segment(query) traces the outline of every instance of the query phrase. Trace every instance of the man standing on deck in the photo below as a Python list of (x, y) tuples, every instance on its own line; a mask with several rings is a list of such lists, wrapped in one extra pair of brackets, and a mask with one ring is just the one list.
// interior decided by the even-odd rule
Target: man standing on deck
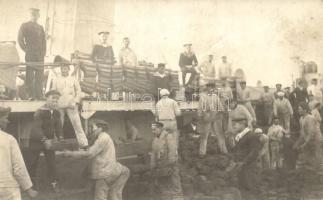
[(120, 50), (119, 55), (119, 59), (120, 65), (124, 66), (125, 67), (136, 67), (137, 65), (137, 57), (134, 51), (129, 47), (130, 45), (130, 39), (127, 37), (126, 36), (123, 40), (124, 44), (124, 47)]
[(168, 131), (174, 133), (175, 137), (178, 143), (179, 132), (178, 134), (176, 117), (180, 116), (181, 115), (181, 111), (178, 104), (175, 100), (169, 98), (170, 92), (166, 89), (161, 89), (160, 92), (161, 99), (157, 102), (156, 107), (156, 117), (158, 121), (164, 124), (164, 128)]
[(41, 64), (44, 62), (44, 57), (46, 54), (46, 36), (43, 27), (37, 23), (40, 16), (39, 13), (39, 9), (33, 8), (30, 9), (31, 15), (31, 20), (28, 22), (22, 24), (19, 31), (18, 38), (18, 42), (20, 47), (25, 53), (25, 62), (35, 62), (39, 65), (30, 65), (30, 64), (26, 66), (26, 83), (28, 90), (29, 95), (32, 100), (36, 99), (37, 100), (43, 100), (43, 86), (44, 66), (39, 64)]

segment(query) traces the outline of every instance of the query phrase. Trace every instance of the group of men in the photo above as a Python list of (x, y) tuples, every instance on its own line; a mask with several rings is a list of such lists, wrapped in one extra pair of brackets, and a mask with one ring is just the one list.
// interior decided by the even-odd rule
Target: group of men
[[(47, 42), (47, 37), (43, 27), (38, 22), (40, 15), (40, 10), (35, 8), (30, 8), (30, 14), (31, 16), (29, 21), (22, 24), (19, 30), (18, 37), (18, 42), (21, 49), (25, 52), (26, 70), (26, 74), (25, 83), (27, 90), (28, 95), (30, 100), (44, 100), (43, 87), (44, 89), (44, 58), (46, 54)], [(100, 44), (94, 45), (91, 55), (91, 59), (95, 62), (102, 62), (114, 64), (116, 62), (114, 52), (112, 47), (108, 41), (109, 31), (102, 31), (98, 33), (100, 40)], [(123, 40), (124, 46), (119, 53), (119, 61), (120, 65), (125, 66), (133, 67), (137, 66), (137, 57), (134, 51), (130, 47), (130, 40), (127, 36)]]

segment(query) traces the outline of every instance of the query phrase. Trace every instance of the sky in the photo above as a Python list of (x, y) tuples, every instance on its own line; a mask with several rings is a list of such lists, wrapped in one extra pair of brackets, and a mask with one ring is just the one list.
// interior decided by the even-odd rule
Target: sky
[(214, 54), (218, 63), (221, 56), (226, 55), (235, 69), (242, 68), (247, 75), (247, 80), (250, 85), (256, 85), (257, 80), (261, 80), (263, 84), (273, 85), (278, 82), (291, 86), (292, 80), (299, 76), (298, 66), (291, 58), (295, 56), (299, 56), (306, 61), (314, 60), (320, 67), (323, 63), (323, 59), (320, 52), (323, 42), (323, 27), (323, 2), (318, 0), (288, 0), (284, 1), (272, 0), (260, 0), (256, 1), (248, 0), (202, 0), (198, 1), (188, 0), (157, 0), (153, 1), (147, 0), (123, 0), (116, 3), (115, 20), (115, 35), (120, 36), (114, 38), (114, 46), (120, 46), (122, 36), (130, 36), (133, 48), (137, 53), (139, 58), (156, 63), (161, 62), (166, 62), (169, 68), (178, 69), (179, 54), (183, 49), (182, 44), (186, 42), (192, 42), (194, 50), (200, 62), (205, 61), (207, 54)]

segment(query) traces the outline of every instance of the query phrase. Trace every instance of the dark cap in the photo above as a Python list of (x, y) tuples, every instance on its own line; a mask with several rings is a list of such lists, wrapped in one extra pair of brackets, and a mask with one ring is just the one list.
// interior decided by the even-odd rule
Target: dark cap
[(93, 124), (100, 125), (108, 126), (110, 124), (104, 120), (100, 119), (93, 119), (92, 122)]
[(185, 47), (186, 46), (192, 46), (192, 43), (185, 43), (183, 46)]
[(159, 63), (157, 67), (160, 68), (165, 68), (165, 64), (163, 63)]
[(40, 9), (36, 8), (29, 8), (30, 11), (34, 13), (39, 13)]
[(246, 81), (241, 81), (240, 84), (246, 84)]
[(263, 88), (267, 89), (268, 88), (269, 90), (269, 86), (263, 86)]
[(0, 118), (7, 116), (8, 116), (11, 111), (11, 108), (9, 107), (0, 107)]
[(234, 122), (238, 122), (245, 121), (248, 119), (244, 116), (235, 116), (237, 117), (233, 117), (232, 120)]
[(215, 83), (211, 82), (208, 82), (206, 85), (206, 87), (215, 87)]
[(152, 126), (155, 126), (159, 128), (161, 128), (165, 125), (163, 123), (156, 121), (154, 122), (152, 122)]
[(109, 35), (111, 33), (107, 31), (102, 31), (98, 33), (98, 35), (105, 34)]
[(282, 84), (281, 83), (277, 83), (276, 86), (282, 86)]
[(55, 55), (54, 62), (55, 63), (63, 65), (70, 65), (70, 62), (66, 59), (59, 55), (57, 55), (56, 57)]
[(60, 92), (59, 92), (56, 90), (52, 90), (48, 91), (45, 95), (46, 98), (52, 95), (56, 95), (61, 96)]

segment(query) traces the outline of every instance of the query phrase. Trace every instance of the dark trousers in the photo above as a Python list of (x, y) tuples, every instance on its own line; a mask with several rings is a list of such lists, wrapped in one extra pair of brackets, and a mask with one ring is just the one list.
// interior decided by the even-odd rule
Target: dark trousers
[[(43, 97), (43, 88), (44, 70), (44, 66), (40, 66), (38, 65), (36, 66), (26, 66), (26, 83), (30, 97), (38, 99), (42, 99)], [(44, 61), (44, 57), (39, 55), (30, 54), (26, 53), (25, 60), (27, 62), (36, 62), (43, 63)]]
[(29, 149), (27, 157), (27, 165), (28, 171), (34, 183), (36, 176), (37, 178), (37, 170), (39, 161), (40, 153), (43, 152), (45, 157), (46, 164), (47, 170), (48, 180), (49, 178), (50, 183), (56, 182), (57, 180), (57, 176), (55, 160), (55, 151), (51, 150), (39, 149)]
[(257, 166), (257, 163), (255, 162), (247, 166), (243, 166), (241, 170), (238, 174), (238, 181), (240, 189), (250, 192), (255, 195), (261, 195), (260, 193), (260, 189), (259, 185), (260, 181), (259, 177), (260, 175), (260, 171)]
[[(196, 68), (189, 68), (183, 67), (181, 68), (182, 74), (182, 79), (184, 87), (186, 85), (190, 85), (193, 81), (194, 80), (197, 73), (195, 69)], [(186, 76), (187, 73), (191, 73), (190, 79), (189, 80), (187, 84), (185, 84)]]

